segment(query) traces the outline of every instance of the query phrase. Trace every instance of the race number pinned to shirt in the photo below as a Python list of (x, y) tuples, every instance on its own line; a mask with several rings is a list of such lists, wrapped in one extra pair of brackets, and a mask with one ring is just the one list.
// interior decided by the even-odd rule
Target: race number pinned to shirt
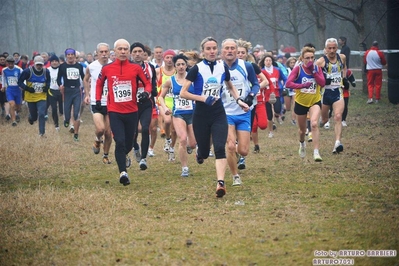
[(13, 76), (9, 76), (11, 77), (7, 77), (7, 80), (8, 86), (17, 86), (18, 78)]
[(193, 102), (192, 100), (188, 100), (180, 97), (180, 95), (176, 95), (174, 98), (174, 105), (176, 110), (185, 110), (183, 111), (193, 110)]
[(314, 78), (303, 78), (301, 83), (312, 82), (312, 85), (308, 88), (303, 88), (300, 90), (302, 93), (311, 94), (316, 94), (316, 87), (317, 85)]
[(34, 87), (35, 93), (42, 93), (43, 91), (44, 83), (33, 82), (32, 85), (33, 89)]
[(336, 72), (336, 73), (327, 74), (327, 79), (331, 79), (331, 83), (330, 86), (333, 87), (340, 87), (341, 85), (342, 77), (340, 72)]
[(124, 83), (114, 84), (113, 88), (114, 96), (114, 101), (117, 102), (127, 102), (132, 100), (132, 88), (131, 83), (130, 81), (126, 81), (126, 83)]
[[(233, 82), (234, 87), (236, 88), (239, 96), (239, 98), (244, 96), (244, 83), (240, 82)], [(227, 90), (225, 94), (226, 94), (226, 96), (225, 103), (236, 102), (236, 101), (232, 95), (230, 90)]]
[(80, 79), (80, 74), (79, 69), (75, 68), (67, 68), (66, 71), (66, 76), (68, 80), (76, 80)]

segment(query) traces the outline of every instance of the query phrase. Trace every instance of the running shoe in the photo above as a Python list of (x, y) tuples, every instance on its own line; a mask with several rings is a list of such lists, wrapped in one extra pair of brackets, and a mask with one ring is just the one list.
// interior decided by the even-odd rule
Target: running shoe
[(46, 116), (44, 117), (46, 122), (48, 119), (48, 115), (44, 115)]
[(218, 181), (217, 183), (216, 196), (217, 198), (221, 198), (222, 197), (226, 194), (226, 190), (225, 188), (224, 181)]
[(333, 153), (333, 154), (337, 154), (343, 151), (343, 145), (338, 141), (337, 140), (334, 146)]
[(55, 127), (56, 132), (59, 132), (60, 128), (59, 127)]
[(273, 130), (276, 130), (277, 128), (276, 124), (274, 122), (273, 124)]
[(65, 128), (69, 127), (69, 122), (65, 121), (64, 122), (64, 126)]
[(378, 104), (379, 102), (379, 100), (375, 100), (375, 103)]
[(259, 145), (255, 145), (254, 148), (254, 153), (259, 153), (260, 151), (260, 149)]
[(126, 157), (126, 168), (129, 168), (131, 165), (131, 160), (129, 156), (127, 154)]
[(18, 113), (16, 116), (16, 122), (19, 123), (20, 121), (20, 117)]
[(140, 170), (146, 170), (147, 168), (147, 166), (146, 159), (144, 158), (140, 160), (139, 164)]
[(111, 164), (111, 162), (108, 157), (109, 156), (103, 156), (102, 160), (104, 164)]
[(134, 153), (136, 161), (139, 163), (141, 162), (141, 154), (139, 148), (138, 150), (134, 150)]
[(187, 146), (187, 152), (188, 154), (192, 154), (193, 150), (191, 147)]
[(74, 127), (75, 126), (71, 126), (69, 130), (69, 132), (73, 134), (75, 132)]
[(119, 180), (121, 184), (124, 184), (122, 185), (126, 186), (130, 184), (130, 182), (127, 172), (123, 171), (120, 174), (120, 180)]
[(324, 125), (325, 130), (326, 129), (329, 129), (330, 127), (330, 123), (328, 120)]
[(240, 157), (238, 163), (238, 169), (242, 170), (246, 168), (245, 161), (245, 157), (241, 156)]
[(100, 152), (101, 142), (102, 141), (95, 141), (93, 145), (92, 149), (94, 153), (94, 154), (98, 154)]
[(291, 120), (291, 124), (295, 126), (296, 126), (296, 120), (292, 119), (294, 120)]
[(78, 142), (79, 141), (79, 137), (78, 134), (74, 134), (73, 138), (74, 140), (74, 141)]
[(165, 141), (164, 148), (163, 148), (166, 153), (168, 152), (170, 147), (171, 141), (171, 139), (166, 139)]
[(306, 156), (306, 148), (305, 141), (302, 145), (300, 142), (299, 155), (302, 159), (303, 158)]
[(197, 153), (196, 155), (196, 160), (198, 164), (203, 164), (204, 163), (204, 159), (203, 158), (199, 158)]
[(233, 175), (233, 182), (232, 186), (239, 186), (243, 183), (242, 182), (239, 175), (235, 175), (234, 177)]
[(149, 158), (150, 157), (154, 157), (155, 155), (154, 150), (151, 148), (149, 148), (148, 153)]
[(188, 177), (189, 175), (189, 168), (187, 167), (183, 167), (182, 170), (181, 177)]
[(168, 154), (168, 161), (175, 161), (175, 156), (174, 149), (172, 148), (170, 148)]
[(212, 150), (210, 150), (209, 153), (208, 157), (214, 157), (214, 152), (213, 154)]
[(367, 104), (372, 104), (373, 103), (373, 99), (371, 98), (367, 100)]
[(315, 151), (313, 157), (316, 162), (322, 162), (322, 159), (318, 151)]
[(17, 122), (15, 121), (13, 121), (12, 124), (13, 127), (17, 126)]
[(269, 132), (268, 136), (269, 138), (273, 138), (274, 135), (273, 132)]
[(313, 138), (312, 140), (312, 132), (309, 132), (308, 135), (308, 142), (312, 142)]
[(343, 127), (347, 127), (347, 124), (345, 120), (344, 121), (343, 119), (342, 124)]
[(32, 125), (33, 125), (34, 122), (30, 116), (29, 115), (28, 120), (29, 124)]
[(8, 121), (12, 118), (11, 117), (8, 113), (5, 118), (6, 118), (7, 122)]

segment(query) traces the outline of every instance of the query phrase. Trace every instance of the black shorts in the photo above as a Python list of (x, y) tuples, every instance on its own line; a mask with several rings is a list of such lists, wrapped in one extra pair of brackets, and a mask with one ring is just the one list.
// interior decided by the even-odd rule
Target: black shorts
[[(295, 101), (294, 110), (295, 114), (298, 115), (306, 115), (311, 107), (307, 107), (300, 104), (296, 102)], [(311, 106), (318, 105), (321, 109), (321, 101), (319, 101), (315, 103)]]
[(99, 113), (105, 116), (106, 115), (108, 114), (107, 107), (108, 106), (101, 106), (101, 110), (97, 110), (96, 107), (96, 105), (91, 105), (91, 112), (92, 114)]

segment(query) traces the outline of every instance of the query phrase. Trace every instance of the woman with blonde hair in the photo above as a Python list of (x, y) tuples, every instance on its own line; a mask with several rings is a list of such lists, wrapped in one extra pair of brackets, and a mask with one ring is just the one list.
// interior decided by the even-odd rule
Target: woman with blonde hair
[(299, 130), (299, 142), (300, 140), (299, 156), (303, 159), (306, 155), (306, 149), (305, 137), (307, 113), (309, 112), (313, 137), (313, 146), (314, 148), (313, 157), (316, 162), (321, 162), (322, 159), (319, 153), (319, 130), (318, 126), (321, 110), (321, 98), (320, 89), (325, 86), (325, 80), (321, 68), (315, 65), (315, 48), (305, 47), (301, 51), (302, 64), (295, 66), (291, 72), (287, 80), (286, 85), (288, 87), (296, 90), (294, 111), (297, 116), (297, 123)]

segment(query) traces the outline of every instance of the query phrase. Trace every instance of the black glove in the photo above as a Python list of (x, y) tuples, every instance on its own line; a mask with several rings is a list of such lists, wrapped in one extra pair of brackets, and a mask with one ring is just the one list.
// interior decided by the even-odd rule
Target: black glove
[(35, 93), (35, 89), (32, 87), (27, 87), (26, 90), (27, 91), (31, 93)]
[(96, 101), (95, 109), (98, 111), (101, 111), (102, 109), (101, 101)]
[(343, 83), (344, 89), (348, 90), (349, 88), (349, 82), (347, 78), (343, 78)]
[(148, 92), (145, 91), (138, 94), (138, 99), (140, 103), (146, 102), (149, 98), (149, 96)]
[(253, 103), (254, 97), (252, 94), (248, 94), (244, 100), (244, 102), (249, 106), (247, 107), (251, 107)]

